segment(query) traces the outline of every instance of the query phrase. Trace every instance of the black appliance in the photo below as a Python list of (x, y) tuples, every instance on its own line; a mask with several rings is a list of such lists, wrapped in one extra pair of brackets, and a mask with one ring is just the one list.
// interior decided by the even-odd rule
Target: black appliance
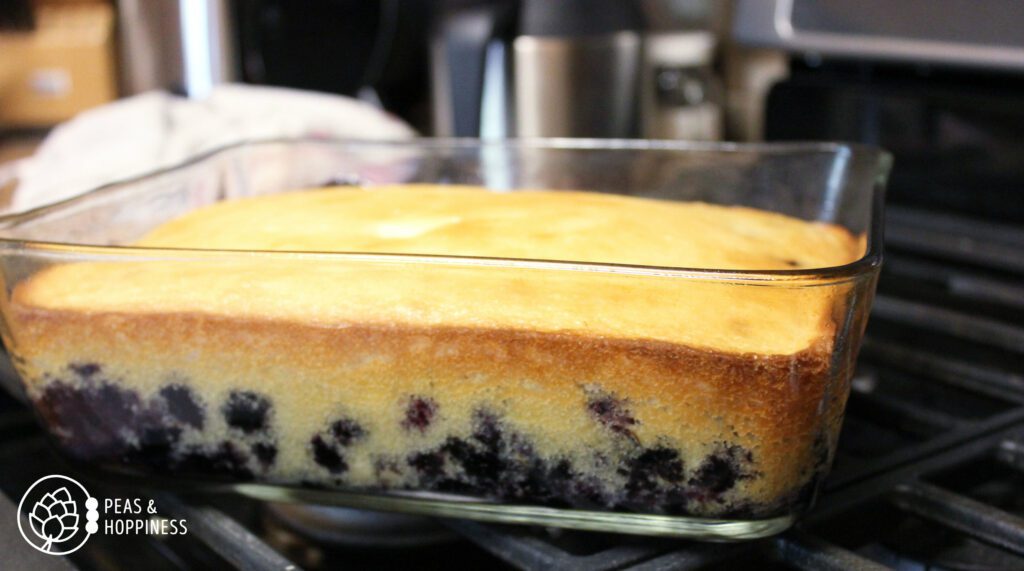
[(822, 61), (800, 57), (793, 61), (790, 77), (772, 88), (767, 101), (765, 137), (776, 140), (800, 140), (817, 139), (859, 141), (883, 146), (895, 154), (899, 165), (892, 173), (888, 198), (891, 204), (934, 210), (946, 210), (987, 220), (1024, 224), (1024, 112), (1024, 73), (850, 60)]

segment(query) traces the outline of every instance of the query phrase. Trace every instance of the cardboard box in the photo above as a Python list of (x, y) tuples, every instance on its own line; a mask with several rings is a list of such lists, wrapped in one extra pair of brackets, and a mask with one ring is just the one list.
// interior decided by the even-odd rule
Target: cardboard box
[(58, 2), (40, 4), (37, 10), (35, 31), (20, 33), (0, 33), (0, 127), (43, 127), (61, 122), (88, 108), (108, 102), (117, 97), (117, 85), (114, 42), (114, 17), (112, 7), (107, 3)]

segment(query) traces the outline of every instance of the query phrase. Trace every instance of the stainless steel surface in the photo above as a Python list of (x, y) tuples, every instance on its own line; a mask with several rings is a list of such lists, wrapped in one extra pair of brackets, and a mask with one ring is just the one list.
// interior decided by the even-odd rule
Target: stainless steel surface
[[(1024, 35), (1018, 31), (1024, 27), (1024, 7), (1016, 0), (1002, 0), (979, 3), (969, 0), (903, 0), (899, 2), (884, 0), (736, 0), (733, 35), (738, 42), (751, 45), (779, 48), (789, 51), (885, 60), (906, 60), (923, 63), (937, 63), (1005, 69), (1024, 69)], [(848, 16), (860, 13), (861, 17), (853, 19)]]
[(118, 14), (122, 95), (129, 95), (160, 89), (180, 90), (191, 96), (203, 96), (215, 84), (232, 81), (237, 78), (237, 59), (233, 26), (228, 0), (122, 0), (117, 3)]
[[(507, 95), (508, 63), (506, 44), (498, 39), (508, 25), (512, 7), (496, 4), (465, 8), (439, 16), (430, 44), (431, 82), (434, 135), (446, 136), (475, 137), (486, 135), (483, 128), (485, 122), (490, 124), (488, 136), (493, 136), (493, 131), (500, 131), (504, 136), (511, 121), (511, 108), (507, 103), (497, 110), (486, 109), (484, 100), (488, 93), (501, 92), (502, 99)], [(484, 113), (490, 116), (484, 121)]]
[(120, 88), (123, 95), (132, 95), (151, 90), (184, 86), (184, 60), (181, 35), (179, 5), (176, 0), (122, 0), (117, 2), (120, 61)]
[(654, 139), (720, 140), (723, 134), (722, 93), (720, 82), (713, 69), (716, 41), (711, 31), (691, 30), (647, 34), (644, 40), (644, 66), (641, 89), (643, 137)]
[(638, 136), (638, 103), (643, 43), (637, 32), (624, 31), (599, 37), (571, 38), (520, 36), (512, 42), (516, 135), (523, 137), (598, 137), (625, 138)]

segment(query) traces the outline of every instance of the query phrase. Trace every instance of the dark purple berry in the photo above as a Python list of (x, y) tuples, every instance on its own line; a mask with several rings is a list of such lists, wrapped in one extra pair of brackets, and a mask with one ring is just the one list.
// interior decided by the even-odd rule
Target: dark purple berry
[(553, 467), (549, 470), (548, 477), (554, 481), (563, 482), (571, 481), (574, 476), (574, 472), (570, 461), (566, 459), (561, 459), (556, 462)]
[(93, 389), (87, 389), (86, 393), (94, 413), (98, 416), (105, 419), (110, 426), (129, 427), (133, 425), (137, 414), (141, 408), (140, 399), (136, 392), (123, 389), (113, 384), (104, 383)]
[(232, 391), (221, 410), (228, 425), (238, 429), (247, 434), (267, 430), (269, 423), (270, 402), (267, 397), (251, 391)]
[(153, 470), (164, 471), (169, 471), (173, 468), (171, 459), (173, 450), (180, 438), (181, 429), (176, 427), (142, 426), (136, 428), (138, 435), (137, 441), (120, 459), (123, 464), (131, 466), (143, 466)]
[(735, 485), (738, 475), (738, 468), (723, 457), (713, 455), (706, 458), (699, 468), (695, 476), (691, 479), (690, 483), (714, 495), (718, 495), (730, 489)]
[(438, 405), (433, 399), (426, 397), (415, 396), (410, 398), (405, 411), (405, 417), (402, 422), (402, 427), (406, 430), (418, 429), (422, 434), (427, 430), (438, 410)]
[(658, 501), (665, 492), (665, 489), (672, 490), (683, 477), (683, 464), (676, 450), (663, 447), (659, 447), (645, 450), (630, 463), (625, 471), (627, 478), (626, 489), (631, 501), (644, 507)]
[(343, 448), (364, 437), (367, 433), (358, 423), (350, 419), (342, 418), (332, 423), (327, 431), (318, 432), (312, 436), (310, 441), (315, 461), (332, 473), (338, 474), (344, 472), (349, 468), (345, 460)]
[(73, 363), (69, 365), (70, 369), (80, 377), (84, 379), (88, 379), (100, 372), (101, 368), (100, 364), (89, 362), (91, 363)]
[(59, 380), (48, 384), (37, 402), (38, 410), (71, 455), (86, 460), (96, 460), (115, 457), (127, 452), (130, 446), (129, 434), (124, 429), (132, 430), (137, 426), (137, 414), (140, 409), (140, 399), (135, 392), (123, 390), (108, 383), (99, 384), (88, 380), (81, 389)]
[(350, 419), (341, 419), (334, 422), (330, 427), (330, 431), (335, 440), (342, 446), (348, 446), (354, 442), (364, 437), (366, 433), (360, 424)]
[(639, 473), (673, 483), (679, 482), (682, 478), (683, 470), (683, 465), (676, 450), (660, 447), (644, 451), (637, 459), (634, 466)]
[(473, 438), (487, 449), (496, 452), (500, 448), (502, 441), (502, 437), (498, 419), (494, 414), (486, 410), (477, 410), (474, 414), (474, 425)]
[(596, 394), (587, 403), (588, 411), (601, 423), (614, 432), (627, 437), (636, 442), (637, 439), (631, 428), (637, 424), (637, 420), (632, 415), (627, 406), (627, 402), (608, 394)]
[(688, 483), (695, 488), (694, 493), (701, 497), (709, 499), (715, 499), (723, 493), (733, 488), (738, 480), (753, 477), (746, 468), (753, 462), (752, 453), (737, 445), (719, 447), (717, 451), (706, 457)]
[(444, 473), (445, 461), (445, 457), (443, 453), (439, 452), (424, 452), (410, 455), (408, 459), (408, 464), (419, 472), (424, 477), (429, 479), (438, 477)]
[(498, 452), (494, 450), (489, 450), (475, 446), (463, 439), (451, 437), (441, 446), (441, 451), (447, 454), (451, 459), (462, 467), (471, 484), (482, 487), (491, 487), (498, 481), (505, 467), (504, 463)]
[(198, 429), (203, 429), (205, 422), (205, 414), (203, 408), (198, 404), (198, 400), (190, 388), (179, 384), (172, 384), (162, 388), (159, 392), (165, 403), (168, 414), (174, 419), (183, 424)]
[(573, 482), (571, 490), (571, 497), (574, 503), (582, 507), (596, 507), (603, 508), (608, 506), (609, 502), (602, 487), (598, 482), (587, 479), (580, 478)]
[(169, 453), (172, 446), (178, 442), (181, 433), (181, 429), (176, 427), (146, 427), (139, 430), (139, 445), (142, 449), (159, 450)]
[(276, 459), (278, 451), (277, 447), (275, 445), (261, 442), (257, 442), (251, 446), (251, 450), (264, 468), (266, 468), (272, 465)]
[(223, 476), (235, 479), (251, 480), (254, 476), (248, 465), (248, 457), (230, 442), (225, 441), (213, 450), (205, 450), (201, 448), (195, 448), (184, 454), (174, 467), (177, 472), (195, 474), (205, 476)]
[(327, 443), (320, 434), (312, 437), (311, 444), (315, 462), (334, 474), (343, 473), (349, 468), (341, 454), (332, 446)]

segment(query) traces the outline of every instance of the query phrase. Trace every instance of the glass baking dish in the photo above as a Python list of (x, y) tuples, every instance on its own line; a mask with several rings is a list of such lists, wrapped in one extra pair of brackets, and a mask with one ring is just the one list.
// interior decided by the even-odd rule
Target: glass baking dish
[[(780, 532), (809, 507), (830, 465), (882, 256), (881, 211), (890, 157), (878, 149), (840, 144), (725, 145), (651, 141), (535, 140), (496, 142), (426, 139), (410, 142), (292, 140), (258, 142), (229, 147), (172, 168), (100, 188), (70, 200), (0, 220), (3, 339), (29, 398), (57, 450), (78, 465), (143, 482), (225, 488), (267, 500), (308, 502), (515, 523), (710, 539), (748, 539)], [(138, 247), (131, 244), (160, 224), (217, 201), (335, 185), (379, 186), (398, 183), (478, 185), (498, 193), (534, 189), (585, 191), (756, 208), (845, 229), (864, 255), (838, 267), (802, 268), (794, 260), (774, 270), (662, 267), (614, 263), (353, 252), (253, 251)], [(345, 310), (381, 318), (360, 322)], [(500, 313), (505, 326), (489, 326)]]

